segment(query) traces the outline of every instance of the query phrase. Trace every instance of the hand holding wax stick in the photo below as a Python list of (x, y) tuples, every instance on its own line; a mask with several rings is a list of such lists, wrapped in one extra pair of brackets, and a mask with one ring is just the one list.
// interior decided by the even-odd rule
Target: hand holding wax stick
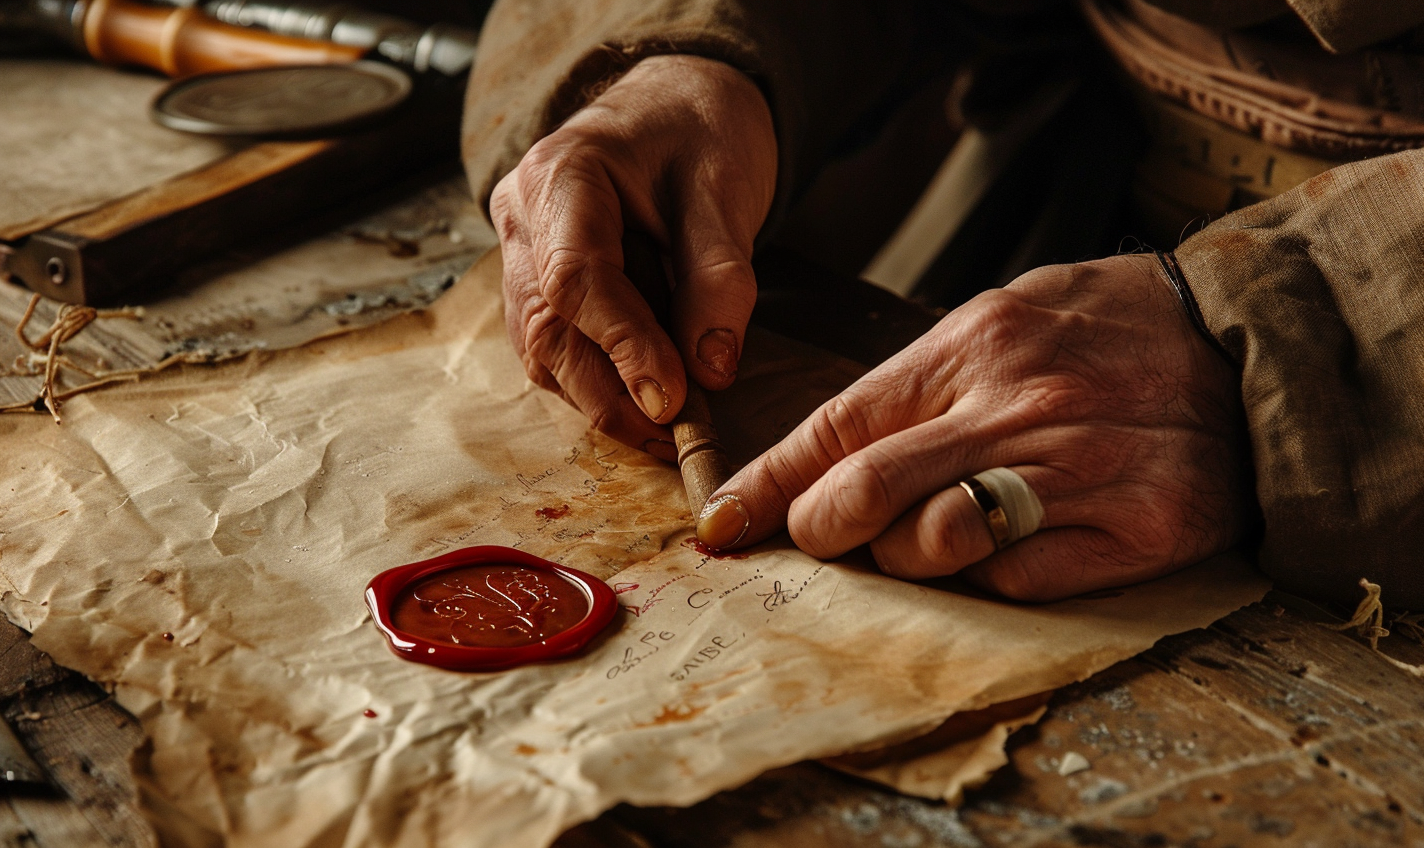
[[(694, 517), (700, 516), (710, 496), (732, 476), (725, 449), (718, 439), (704, 392), (689, 376), (686, 382), (686, 395), (682, 408), (672, 423), (678, 463), (683, 480), (689, 507)], [(661, 324), (667, 326), (669, 288), (662, 258), (657, 245), (648, 235), (634, 231), (626, 231), (623, 239), (624, 273), (644, 297)]]

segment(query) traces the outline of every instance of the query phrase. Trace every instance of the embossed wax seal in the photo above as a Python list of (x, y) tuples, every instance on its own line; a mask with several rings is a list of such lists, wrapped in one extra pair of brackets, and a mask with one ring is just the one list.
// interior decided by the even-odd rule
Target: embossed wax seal
[(184, 132), (223, 136), (309, 136), (346, 129), (389, 111), (406, 99), (412, 88), (409, 77), (400, 69), (375, 62), (361, 61), (349, 64), (272, 67), (198, 75), (177, 80), (165, 87), (153, 101), (150, 114), (158, 124)]
[(453, 670), (490, 671), (567, 656), (582, 649), (610, 623), (617, 609), (614, 593), (605, 583), (585, 573), (510, 548), (483, 546), (460, 550), (429, 560), (398, 567), (381, 573), (368, 584), (365, 596), (376, 623), (393, 651), (402, 658)]

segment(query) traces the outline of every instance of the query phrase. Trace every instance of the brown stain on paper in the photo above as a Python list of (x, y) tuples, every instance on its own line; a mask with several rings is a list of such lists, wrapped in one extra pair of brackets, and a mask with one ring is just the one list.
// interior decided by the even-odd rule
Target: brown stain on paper
[(706, 711), (706, 706), (695, 707), (686, 704), (672, 706), (666, 705), (662, 707), (661, 712), (649, 722), (635, 725), (639, 727), (663, 726), (690, 721)]

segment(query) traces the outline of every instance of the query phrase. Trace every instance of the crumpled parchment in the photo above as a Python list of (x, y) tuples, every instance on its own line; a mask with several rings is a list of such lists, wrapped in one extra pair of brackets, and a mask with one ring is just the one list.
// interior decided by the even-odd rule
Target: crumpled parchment
[[(1139, 652), (1164, 635), (1204, 625), (1263, 594), (1266, 583), (1236, 559), (1219, 558), (1143, 586), (1045, 605), (1022, 605), (885, 578), (863, 561), (819, 562), (775, 538), (743, 559), (709, 559), (684, 546), (691, 523), (676, 470), (592, 432), (582, 416), (528, 383), (505, 338), (495, 251), (432, 307), (358, 333), (211, 367), (191, 366), (71, 401), (62, 427), (36, 415), (0, 417), (0, 564), (5, 612), (58, 661), (108, 685), (142, 723), (151, 743), (135, 765), (149, 812), (166, 844), (256, 846), (538, 846), (614, 804), (689, 804), (775, 766), (898, 742), (929, 732), (951, 715), (1045, 692)], [(363, 585), (382, 569), (474, 544), (508, 544), (592, 573), (612, 584), (623, 606), (615, 625), (580, 658), (493, 674), (456, 674), (405, 662), (390, 655), (362, 603)], [(854, 369), (777, 339), (754, 335), (739, 385), (714, 401), (732, 441), (775, 437), (855, 374)]]
[(1009, 737), (1020, 728), (1037, 722), (1047, 712), (1051, 691), (952, 715), (939, 727), (924, 736), (902, 743), (874, 750), (824, 759), (823, 764), (860, 778), (876, 782), (904, 793), (957, 805), (962, 801), (964, 791), (982, 786), (997, 770), (1009, 762), (1005, 747)]

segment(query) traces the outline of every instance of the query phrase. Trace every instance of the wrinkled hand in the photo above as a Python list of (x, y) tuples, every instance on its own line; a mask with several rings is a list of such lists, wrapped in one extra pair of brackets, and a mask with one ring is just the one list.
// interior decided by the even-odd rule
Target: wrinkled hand
[[(1226, 549), (1244, 534), (1250, 500), (1238, 375), (1190, 325), (1154, 256), (1134, 256), (1033, 270), (1004, 289), (984, 293), (943, 319), (933, 330), (819, 409), (785, 440), (741, 471), (717, 493), (698, 525), (698, 535), (711, 546), (749, 545), (787, 526), (798, 547), (819, 558), (835, 557), (867, 542), (884, 572), (912, 580), (957, 573), (992, 591), (1023, 600), (1046, 600), (1153, 578)], [(1037, 493), (1046, 511), (1040, 531), (997, 552), (983, 515), (957, 482), (997, 465), (1016, 470)]]
[[(688, 374), (707, 389), (725, 389), (733, 380), (757, 289), (750, 262), (754, 237), (765, 220), (775, 189), (777, 149), (770, 112), (759, 90), (745, 75), (725, 64), (688, 55), (644, 59), (588, 106), (534, 146), (491, 195), (491, 213), (503, 247), (506, 317), (510, 337), (532, 380), (582, 410), (600, 431), (671, 461), (677, 457), (667, 425), (682, 407)], [(624, 228), (641, 231), (659, 242), (672, 267), (669, 336), (624, 271)]]

